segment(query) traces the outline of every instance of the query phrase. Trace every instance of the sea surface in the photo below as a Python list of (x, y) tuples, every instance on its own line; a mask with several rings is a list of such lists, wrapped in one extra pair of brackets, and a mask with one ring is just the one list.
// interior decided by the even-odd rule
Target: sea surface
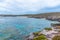
[(56, 23), (56, 21), (50, 21), (43, 18), (41, 19), (32, 18), (20, 17), (0, 17), (0, 40), (24, 40), (24, 37), (28, 35), (33, 32), (41, 31), (42, 30), (46, 27), (51, 27), (51, 23)]

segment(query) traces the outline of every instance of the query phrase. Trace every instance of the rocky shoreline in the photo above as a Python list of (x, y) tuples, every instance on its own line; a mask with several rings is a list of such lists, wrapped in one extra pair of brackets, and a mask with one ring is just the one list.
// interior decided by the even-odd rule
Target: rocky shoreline
[(51, 28), (44, 28), (42, 31), (31, 33), (30, 34), (27, 38), (26, 36), (26, 40), (54, 40), (52, 39), (56, 36), (60, 36), (60, 23), (58, 24), (53, 24)]

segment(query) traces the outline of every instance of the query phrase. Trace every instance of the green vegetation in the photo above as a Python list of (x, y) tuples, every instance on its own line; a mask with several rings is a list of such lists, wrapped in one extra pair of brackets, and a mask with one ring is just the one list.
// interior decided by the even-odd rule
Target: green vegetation
[(49, 31), (53, 29), (51, 28), (45, 28), (45, 30)]
[(60, 36), (56, 36), (51, 39), (53, 40), (60, 40)]
[[(34, 38), (33, 40), (48, 40), (45, 35), (39, 32), (34, 32), (36, 33), (33, 33), (35, 37)], [(45, 28), (45, 30), (49, 31), (53, 29), (51, 28)]]
[(36, 37), (32, 40), (49, 40), (44, 36), (46, 35), (41, 35)]
[(40, 32), (34, 32), (34, 34), (33, 32), (34, 36), (38, 36)]
[(33, 33), (33, 34), (35, 37), (43, 34), (39, 32), (42, 32), (40, 31), (36, 32)]
[(44, 34), (41, 34), (40, 32), (37, 32), (33, 33), (35, 37), (34, 38), (33, 40), (47, 40), (47, 39)]

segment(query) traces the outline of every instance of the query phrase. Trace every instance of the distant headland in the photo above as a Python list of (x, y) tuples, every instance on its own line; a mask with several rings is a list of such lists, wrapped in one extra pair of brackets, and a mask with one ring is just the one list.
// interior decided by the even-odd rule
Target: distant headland
[(60, 23), (60, 12), (48, 12), (50, 13), (46, 13), (34, 14), (30, 14), (18, 15), (13, 15), (11, 14), (12, 15), (5, 14), (7, 15), (2, 14), (4, 15), (1, 14), (0, 17), (23, 17), (34, 18), (39, 18), (37, 19), (44, 18), (48, 20), (57, 21), (59, 21)]
[(56, 17), (60, 16), (60, 12), (48, 12), (50, 13), (46, 13), (34, 14), (30, 14), (18, 15), (14, 14), (16, 15), (12, 14), (0, 14), (0, 16), (25, 16), (33, 18), (45, 18), (51, 16), (58, 16)]
[(36, 18), (41, 19), (39, 18), (44, 18), (48, 20), (55, 21), (59, 21), (60, 23), (60, 12), (49, 12), (51, 13), (46, 13), (36, 14), (32, 14), (20, 15), (22, 16), (26, 16), (30, 18)]

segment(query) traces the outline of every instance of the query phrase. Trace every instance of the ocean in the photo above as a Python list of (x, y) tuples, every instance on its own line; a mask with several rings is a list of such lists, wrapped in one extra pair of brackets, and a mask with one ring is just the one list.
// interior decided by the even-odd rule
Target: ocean
[(51, 23), (56, 23), (56, 21), (51, 21), (47, 20), (44, 18), (40, 19), (32, 18), (20, 17), (0, 17), (0, 40), (24, 40), (24, 37), (28, 35), (33, 32), (41, 31), (42, 30), (46, 27), (51, 27)]

